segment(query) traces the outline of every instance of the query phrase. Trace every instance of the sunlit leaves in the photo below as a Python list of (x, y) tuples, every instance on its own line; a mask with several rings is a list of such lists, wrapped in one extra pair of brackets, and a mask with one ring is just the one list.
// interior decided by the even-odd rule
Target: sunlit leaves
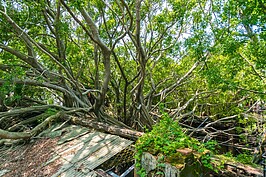
[[(103, 82), (104, 71), (103, 62), (104, 55), (100, 49), (96, 49), (99, 45), (90, 36), (92, 29), (86, 23), (80, 12), (81, 7), (88, 13), (97, 28), (99, 36), (103, 43), (113, 51), (111, 58), (111, 83), (109, 97), (113, 100), (125, 96), (128, 105), (133, 104), (133, 92), (129, 92), (141, 82), (140, 71), (144, 74), (143, 97), (152, 92), (157, 95), (153, 102), (155, 106), (158, 102), (160, 93), (176, 83), (193, 65), (195, 61), (200, 61), (200, 66), (179, 86), (174, 88), (173, 92), (166, 97), (167, 106), (174, 108), (190, 99), (197, 90), (212, 91), (217, 91), (215, 96), (204, 96), (197, 98), (202, 105), (208, 102), (223, 103), (231, 99), (236, 91), (242, 88), (263, 91), (263, 81), (254, 70), (252, 65), (261, 76), (265, 77), (266, 62), (265, 57), (265, 18), (263, 6), (260, 1), (206, 0), (201, 1), (195, 0), (186, 1), (182, 0), (147, 0), (141, 1), (140, 14), (140, 41), (137, 41), (136, 30), (137, 26), (136, 15), (137, 11), (135, 1), (79, 0), (75, 1), (64, 1), (83, 26), (74, 20), (63, 4), (58, 1), (7, 1), (6, 10), (12, 19), (39, 45), (46, 49), (46, 53), (34, 44), (33, 48), (37, 58), (44, 68), (60, 74), (67, 76), (51, 58), (51, 54), (57, 59), (60, 52), (65, 53), (65, 58), (60, 60), (63, 66), (68, 66), (75, 81), (80, 82), (81, 87), (86, 86), (94, 87), (96, 74), (100, 74), (98, 82)], [(0, 31), (1, 43), (17, 50), (28, 56), (28, 47), (1, 15), (0, 20)], [(0, 51), (1, 64), (26, 64), (7, 52)], [(144, 54), (140, 60), (140, 48), (143, 48)], [(56, 15), (60, 5), (60, 16)], [(18, 68), (17, 73), (24, 75)], [(1, 77), (5, 76), (5, 72), (1, 72)], [(193, 106), (189, 105), (188, 110), (191, 110)], [(48, 19), (44, 18), (46, 12)], [(3, 4), (0, 8), (3, 10)]]

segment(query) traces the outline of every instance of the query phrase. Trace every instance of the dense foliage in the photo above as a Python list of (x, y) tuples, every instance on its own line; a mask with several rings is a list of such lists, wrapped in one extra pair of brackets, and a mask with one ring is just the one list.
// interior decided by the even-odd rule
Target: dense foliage
[[(140, 131), (149, 129), (164, 116), (159, 110), (160, 105), (163, 105), (163, 112), (167, 112), (171, 119), (184, 128), (201, 142), (206, 142), (213, 139), (234, 153), (246, 148), (250, 150), (264, 142), (265, 117), (266, 39), (266, 4), (264, 0), (237, 1), (233, 0), (190, 0), (186, 1), (176, 0), (109, 0), (79, 0), (75, 1), (65, 0), (42, 0), (36, 1), (14, 0), (0, 0), (0, 138), (28, 138), (34, 136), (52, 122), (78, 117), (83, 120), (94, 119), (99, 122)], [(193, 139), (181, 138), (179, 143), (173, 146), (185, 147), (195, 144)], [(154, 149), (166, 153), (171, 153), (171, 148), (161, 149), (154, 143)], [(162, 134), (159, 143), (167, 143), (167, 139)], [(173, 127), (179, 135), (181, 128)], [(176, 136), (170, 128), (167, 133)]]
[[(217, 166), (215, 168), (211, 162), (211, 159), (214, 154), (215, 150), (217, 147), (217, 143), (214, 141), (209, 141), (205, 143), (201, 143), (197, 140), (185, 134), (183, 129), (179, 126), (177, 122), (175, 122), (165, 113), (163, 113), (163, 116), (159, 123), (154, 126), (152, 130), (144, 135), (140, 138), (138, 140), (136, 144), (136, 156), (135, 154), (136, 162), (136, 166), (139, 170), (139, 174), (145, 176), (145, 172), (142, 167), (141, 163), (141, 159), (143, 152), (148, 152), (155, 156), (159, 157), (158, 161), (162, 163), (165, 162), (172, 164), (174, 166), (178, 166), (182, 169), (185, 164), (185, 160), (191, 155), (196, 156), (189, 160), (195, 160), (191, 163), (196, 163), (200, 162), (203, 166), (212, 170), (217, 170)], [(186, 155), (179, 152), (180, 149), (184, 149), (186, 151), (191, 152)]]

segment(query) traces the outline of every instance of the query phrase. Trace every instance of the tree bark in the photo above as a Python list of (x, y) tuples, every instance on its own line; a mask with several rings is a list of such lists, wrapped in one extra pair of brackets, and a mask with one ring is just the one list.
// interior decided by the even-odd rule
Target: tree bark
[(72, 116), (67, 116), (65, 117), (68, 121), (69, 117), (72, 123), (87, 127), (90, 127), (100, 131), (109, 132), (107, 133), (113, 134), (126, 138), (130, 139), (135, 141), (136, 140), (144, 134), (143, 132), (136, 131), (124, 128), (119, 127), (117, 126), (106, 124), (107, 123), (98, 122), (94, 120), (86, 120)]

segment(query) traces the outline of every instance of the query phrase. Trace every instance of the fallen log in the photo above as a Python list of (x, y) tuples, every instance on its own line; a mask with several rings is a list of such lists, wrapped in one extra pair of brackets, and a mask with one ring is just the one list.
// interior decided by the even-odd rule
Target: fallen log
[(110, 125), (106, 123), (95, 121), (97, 120), (86, 120), (72, 116), (68, 115), (69, 116), (65, 116), (66, 119), (71, 121), (74, 125), (75, 124), (87, 127), (93, 128), (97, 130), (106, 132), (112, 134), (116, 135), (133, 140), (135, 141), (145, 133), (133, 130), (131, 130), (126, 128), (122, 128), (114, 125)]
[(7, 139), (27, 139), (31, 137), (32, 136), (30, 132), (11, 132), (0, 129), (0, 138)]

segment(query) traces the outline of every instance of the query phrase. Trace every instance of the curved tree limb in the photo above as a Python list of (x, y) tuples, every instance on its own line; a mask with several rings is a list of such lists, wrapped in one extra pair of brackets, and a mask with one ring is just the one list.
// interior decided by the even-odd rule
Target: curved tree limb
[(33, 58), (26, 55), (14, 49), (9, 47), (2, 44), (0, 44), (0, 48), (8, 52), (13, 55), (14, 55), (28, 64), (34, 68), (40, 71), (43, 70), (41, 65), (35, 60)]
[[(27, 47), (31, 47), (33, 51), (32, 43), (34, 45), (41, 51), (52, 59), (58, 66), (64, 70), (67, 75), (72, 81), (72, 82), (75, 83), (74, 87), (75, 85), (78, 89), (78, 86), (75, 80), (72, 75), (71, 75), (69, 70), (52, 55), (44, 49), (34, 40), (25, 32), (21, 29), (21, 27), (17, 25), (15, 21), (10, 17), (9, 16), (9, 15), (4, 12), (0, 10), (0, 12), (5, 18), (8, 22), (14, 29), (19, 37), (27, 44)], [(36, 63), (39, 67), (39, 70), (40, 68), (42, 72), (43, 70), (40, 65), (37, 61), (34, 55), (32, 53), (29, 58), (33, 61), (32, 62)], [(34, 68), (38, 69), (38, 68), (34, 67)]]
[[(15, 79), (10, 82), (15, 83), (24, 84), (28, 85), (37, 86), (49, 88), (59, 91), (63, 93), (68, 94), (73, 98), (75, 98), (76, 101), (81, 105), (86, 108), (87, 107), (89, 106), (85, 103), (73, 93), (69, 90), (58, 85), (53, 84), (45, 82), (40, 82), (30, 79), (21, 80), (17, 79)], [(3, 80), (0, 80), (0, 85), (4, 84), (7, 81)]]
[(104, 80), (102, 85), (100, 97), (98, 100), (99, 103), (97, 104), (96, 102), (96, 109), (98, 109), (102, 106), (107, 90), (110, 79), (111, 72), (110, 63), (110, 59), (111, 51), (104, 43), (101, 39), (99, 35), (99, 32), (97, 27), (90, 16), (89, 15), (85, 10), (84, 8), (81, 8), (80, 11), (87, 24), (88, 24), (92, 32), (92, 39), (94, 39), (101, 49), (103, 54), (104, 61), (103, 61), (105, 69), (105, 71)]
[(31, 133), (29, 132), (11, 132), (0, 129), (0, 138), (7, 139), (27, 139), (31, 137)]
[(44, 128), (51, 122), (58, 118), (62, 115), (62, 110), (54, 115), (52, 115), (48, 117), (41, 123), (29, 132), (11, 132), (4, 130), (0, 129), (0, 138), (7, 139), (28, 139), (40, 132)]

